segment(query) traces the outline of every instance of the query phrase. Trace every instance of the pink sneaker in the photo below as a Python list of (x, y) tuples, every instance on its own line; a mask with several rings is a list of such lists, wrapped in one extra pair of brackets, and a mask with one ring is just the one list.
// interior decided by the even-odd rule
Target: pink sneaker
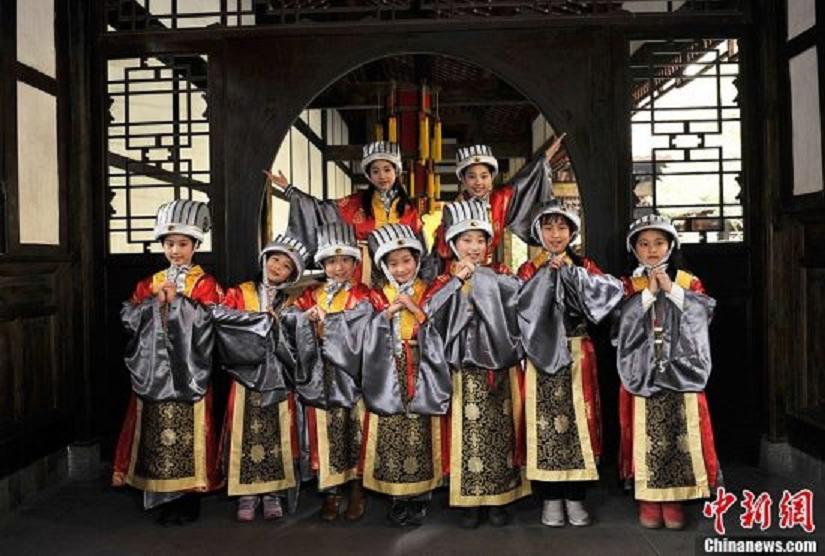
[(281, 502), (280, 497), (271, 495), (264, 495), (263, 500), (263, 514), (265, 520), (276, 520), (282, 518), (284, 514), (283, 508)]
[(260, 503), (260, 498), (257, 496), (241, 496), (238, 501), (238, 505), (236, 517), (238, 522), (254, 522), (256, 509)]

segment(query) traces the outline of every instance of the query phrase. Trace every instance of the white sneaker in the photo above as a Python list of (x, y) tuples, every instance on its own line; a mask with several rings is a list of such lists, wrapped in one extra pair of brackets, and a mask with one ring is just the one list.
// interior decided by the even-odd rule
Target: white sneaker
[(582, 501), (565, 500), (565, 507), (569, 523), (574, 526), (581, 527), (590, 525), (591, 521), (588, 513), (584, 506)]
[(543, 509), (541, 517), (541, 524), (551, 527), (560, 527), (564, 526), (564, 515), (562, 505), (562, 500), (558, 499), (556, 500), (545, 500), (543, 503)]

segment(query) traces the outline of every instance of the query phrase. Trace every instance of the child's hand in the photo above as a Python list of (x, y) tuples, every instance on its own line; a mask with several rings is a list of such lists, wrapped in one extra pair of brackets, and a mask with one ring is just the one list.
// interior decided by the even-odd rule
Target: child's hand
[(566, 131), (559, 136), (557, 138), (551, 145), (545, 153), (547, 160), (551, 160), (553, 156), (557, 153), (561, 146), (562, 141), (566, 136)]
[(305, 314), (310, 321), (315, 323), (319, 322), (323, 322), (325, 313), (320, 307), (316, 306), (306, 310)]
[(658, 276), (655, 270), (652, 270), (648, 276), (648, 284), (647, 289), (655, 296), (659, 290), (660, 286), (658, 280)]
[(467, 259), (463, 259), (457, 263), (456, 269), (455, 276), (462, 280), (466, 280), (471, 277), (475, 270), (475, 266), (472, 262)]
[(409, 295), (405, 294), (400, 294), (396, 300), (396, 302), (400, 303), (406, 308), (411, 311), (415, 311), (418, 307)]
[(388, 306), (385, 310), (388, 318), (392, 318), (398, 312), (403, 309), (404, 305), (398, 300), (396, 300)]
[(267, 182), (273, 184), (281, 189), (286, 189), (289, 185), (289, 181), (279, 169), (277, 176), (268, 170), (263, 170), (263, 172), (267, 177)]
[(171, 303), (175, 300), (177, 292), (177, 288), (175, 283), (168, 280), (162, 284), (160, 288), (158, 298), (161, 303)]
[(666, 272), (665, 267), (653, 269), (651, 273), (656, 275), (656, 279), (658, 283), (658, 286), (666, 292), (670, 294), (672, 287), (672, 281), (670, 277)]
[(562, 268), (562, 267), (570, 264), (569, 259), (565, 256), (565, 252), (560, 254), (552, 256), (549, 263), (550, 267), (557, 270)]

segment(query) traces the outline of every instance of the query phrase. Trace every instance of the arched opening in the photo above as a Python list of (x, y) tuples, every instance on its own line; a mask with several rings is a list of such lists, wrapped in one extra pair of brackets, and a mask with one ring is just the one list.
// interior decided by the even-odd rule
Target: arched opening
[[(501, 166), (495, 184), (507, 183), (532, 157), (545, 150), (563, 130), (554, 127), (534, 103), (489, 69), (454, 57), (435, 54), (405, 54), (381, 58), (364, 64), (340, 77), (306, 105), (274, 153), (271, 166), (272, 172), (282, 171), (294, 186), (320, 199), (337, 199), (368, 185), (360, 170), (361, 146), (373, 140), (391, 140), (400, 144), (404, 161), (404, 183), (417, 201), (425, 223), (425, 234), (429, 242), (440, 220), (443, 203), (452, 201), (461, 193), (459, 181), (455, 174), (455, 154), (458, 147), (480, 143), (490, 145)], [(575, 171), (568, 150), (563, 146), (552, 159), (554, 194), (565, 204), (581, 211), (581, 200)], [(275, 187), (264, 194), (261, 224), (263, 241), (286, 229), (289, 205)], [(503, 243), (502, 259), (513, 268), (529, 257), (527, 245), (509, 232)]]

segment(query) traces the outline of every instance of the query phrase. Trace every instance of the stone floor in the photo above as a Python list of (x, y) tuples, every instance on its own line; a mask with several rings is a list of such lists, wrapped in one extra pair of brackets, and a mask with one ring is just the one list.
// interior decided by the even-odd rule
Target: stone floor
[[(458, 528), (460, 513), (447, 507), (445, 490), (439, 491), (431, 504), (427, 524), (417, 529), (396, 529), (385, 524), (388, 500), (372, 495), (366, 518), (354, 524), (320, 522), (317, 515), (321, 497), (305, 488), (298, 512), (279, 522), (234, 523), (234, 504), (224, 496), (210, 495), (203, 500), (201, 520), (188, 526), (163, 528), (154, 523), (154, 515), (140, 510), (136, 491), (110, 489), (104, 480), (87, 482), (67, 481), (38, 495), (12, 513), (0, 516), (0, 554), (198, 554), (260, 552), (302, 554), (412, 554), (416, 555), (491, 554), (619, 554), (626, 556), (649, 554), (701, 554), (702, 539), (714, 535), (711, 521), (701, 516), (701, 503), (695, 502), (688, 506), (690, 521), (686, 531), (646, 530), (637, 525), (633, 498), (621, 493), (613, 481), (605, 481), (588, 491), (588, 504), (595, 519), (593, 527), (549, 529), (539, 524), (540, 503), (530, 498), (516, 503), (513, 523), (500, 529), (484, 525), (475, 531)], [(753, 467), (726, 466), (726, 488), (741, 498), (742, 489), (771, 492), (774, 502), (774, 526), (764, 534), (806, 537), (800, 529), (788, 532), (778, 529), (777, 509), (782, 490), (815, 489), (815, 516), (825, 516), (825, 492), (822, 487), (767, 474)], [(737, 505), (725, 516), (729, 536), (758, 535), (740, 528), (738, 518), (741, 508)]]

